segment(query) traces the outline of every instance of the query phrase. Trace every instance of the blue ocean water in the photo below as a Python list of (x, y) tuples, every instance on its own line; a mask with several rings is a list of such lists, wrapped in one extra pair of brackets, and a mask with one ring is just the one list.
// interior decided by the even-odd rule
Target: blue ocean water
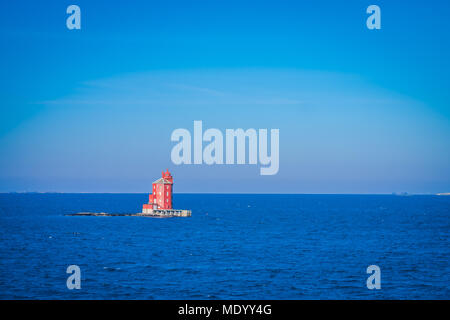
[[(160, 219), (139, 217), (76, 217), (63, 215), (82, 211), (128, 213), (138, 212), (148, 197), (144, 194), (0, 194), (0, 298), (5, 299), (277, 299), (450, 299), (449, 241), (450, 229), (450, 196), (338, 195), (265, 195), (175, 194), (174, 203), (176, 208), (193, 210), (193, 217)], [(68, 290), (66, 267), (74, 264), (81, 267), (81, 290)], [(374, 264), (381, 268), (381, 290), (368, 290), (366, 268)]]

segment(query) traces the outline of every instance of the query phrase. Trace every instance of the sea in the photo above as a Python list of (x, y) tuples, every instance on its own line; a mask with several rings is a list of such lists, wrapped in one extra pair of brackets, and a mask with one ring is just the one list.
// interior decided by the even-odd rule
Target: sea
[[(147, 194), (92, 194), (13, 193), (0, 195), (0, 299), (450, 299), (450, 197), (427, 195), (398, 196), (394, 195), (301, 195), (279, 194), (174, 194), (174, 208), (192, 210), (192, 216), (185, 218), (155, 218), (128, 216), (66, 216), (79, 212), (137, 213), (148, 199)], [(80, 267), (80, 289), (68, 289), (67, 280), (72, 274), (66, 271), (71, 264)], [(373, 265), (379, 266), (380, 289), (369, 289), (367, 268)]]

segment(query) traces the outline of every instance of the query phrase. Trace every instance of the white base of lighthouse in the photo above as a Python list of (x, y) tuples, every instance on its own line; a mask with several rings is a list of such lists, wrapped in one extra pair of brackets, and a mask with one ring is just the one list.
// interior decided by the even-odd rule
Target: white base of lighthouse
[(141, 215), (153, 216), (174, 217), (190, 217), (191, 215), (191, 210), (187, 210), (167, 209), (154, 209), (144, 208), (142, 211)]

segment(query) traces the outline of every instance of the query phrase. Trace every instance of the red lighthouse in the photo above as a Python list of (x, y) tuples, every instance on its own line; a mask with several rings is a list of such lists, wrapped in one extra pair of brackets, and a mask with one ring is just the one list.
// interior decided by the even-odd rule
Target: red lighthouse
[(167, 169), (166, 172), (162, 172), (162, 177), (154, 182), (153, 181), (152, 188), (152, 192), (149, 196), (149, 202), (143, 205), (142, 213), (140, 214), (147, 216), (173, 217), (174, 216), (183, 217), (187, 217), (191, 216), (191, 210), (185, 210), (173, 209), (172, 205), (173, 183), (173, 177)]
[(172, 209), (172, 198), (173, 182), (173, 178), (167, 169), (166, 172), (162, 172), (162, 177), (154, 182), (152, 188), (152, 194), (149, 195), (149, 200), (148, 204), (143, 204), (143, 209)]

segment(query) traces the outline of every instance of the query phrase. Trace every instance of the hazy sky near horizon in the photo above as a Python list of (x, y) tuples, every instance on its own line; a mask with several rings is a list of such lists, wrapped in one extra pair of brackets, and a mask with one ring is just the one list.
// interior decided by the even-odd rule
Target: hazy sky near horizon
[[(447, 15), (450, 4), (421, 1), (377, 1), (382, 13), (382, 30), (371, 31), (365, 28), (367, 1), (306, 1), (221, 2), (203, 1), (164, 2), (132, 1), (122, 4), (99, 0), (71, 2), (23, 1), (0, 4), (0, 67), (2, 71), (0, 94), (0, 191), (115, 192), (146, 192), (163, 169), (170, 168), (175, 178), (175, 192), (364, 193), (383, 193), (400, 192), (423, 193), (450, 192), (450, 35)], [(172, 130), (184, 127), (193, 133), (193, 120), (202, 120), (204, 129), (251, 128), (280, 128), (280, 170), (275, 176), (259, 176), (259, 165), (173, 165), (170, 158)], [(71, 3), (81, 6), (82, 30), (71, 31), (65, 27), (66, 9)]]

